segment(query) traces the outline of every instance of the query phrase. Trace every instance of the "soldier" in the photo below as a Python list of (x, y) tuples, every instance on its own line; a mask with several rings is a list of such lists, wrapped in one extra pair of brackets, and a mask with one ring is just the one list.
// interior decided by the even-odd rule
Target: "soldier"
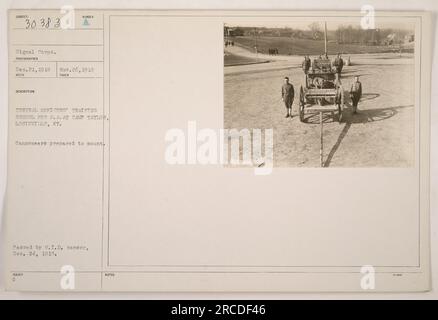
[(304, 60), (302, 63), (302, 68), (304, 72), (305, 76), (305, 80), (304, 78), (306, 85), (308, 82), (308, 77), (307, 77), (310, 67), (311, 69), (311, 64), (312, 64), (310, 59), (309, 56), (305, 55)]
[(306, 55), (304, 58), (304, 61), (302, 63), (302, 68), (305, 74), (307, 74), (311, 66), (311, 62), (310, 58)]
[(344, 63), (340, 53), (338, 53), (338, 54), (334, 61), (333, 65), (335, 68), (339, 78), (340, 80), (341, 72), (343, 68)]
[(315, 71), (317, 63), (317, 59), (316, 56), (313, 60), (311, 65), (312, 71), (313, 73)]
[(361, 98), (362, 92), (362, 86), (360, 81), (359, 80), (359, 76), (355, 76), (354, 78), (354, 82), (351, 87), (350, 92), (350, 97), (352, 101), (353, 107), (353, 112), (354, 114), (357, 113), (357, 109), (358, 103)]
[(340, 77), (344, 64), (344, 62), (342, 58), (341, 54), (339, 54), (339, 77)]
[(291, 119), (292, 117), (292, 106), (294, 98), (294, 89), (293, 85), (289, 83), (289, 79), (290, 78), (286, 77), (284, 79), (284, 83), (282, 87), (282, 100), (284, 103), (287, 109), (287, 113), (285, 117), (286, 118), (290, 117)]

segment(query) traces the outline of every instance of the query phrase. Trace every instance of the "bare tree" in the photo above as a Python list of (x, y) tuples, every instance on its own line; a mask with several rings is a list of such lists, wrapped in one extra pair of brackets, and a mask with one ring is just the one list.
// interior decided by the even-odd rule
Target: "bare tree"
[(322, 38), (322, 34), (323, 34), (320, 24), (317, 22), (313, 22), (308, 26), (311, 31), (312, 35), (312, 37), (314, 40), (318, 40)]

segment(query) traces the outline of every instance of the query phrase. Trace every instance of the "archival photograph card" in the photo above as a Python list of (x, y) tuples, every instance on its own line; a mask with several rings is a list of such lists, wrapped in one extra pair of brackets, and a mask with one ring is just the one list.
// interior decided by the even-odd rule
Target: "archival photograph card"
[(386, 292), (429, 291), (430, 285), (429, 230), (429, 141), (430, 119), (431, 18), (427, 12), (359, 11), (195, 11), (93, 10), (65, 7), (60, 10), (10, 10), (8, 23), (9, 83), (8, 181), (5, 214), (5, 281), (10, 291), (123, 291), (252, 292)]

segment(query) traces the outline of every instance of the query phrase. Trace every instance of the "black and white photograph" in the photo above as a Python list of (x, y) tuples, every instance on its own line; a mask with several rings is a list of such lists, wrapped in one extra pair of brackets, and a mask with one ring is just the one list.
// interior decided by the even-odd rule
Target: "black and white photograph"
[(397, 18), (378, 18), (372, 26), (366, 25), (358, 17), (316, 21), (312, 19), (295, 21), (293, 19), (259, 23), (225, 23), (224, 28), (224, 128), (273, 129), (273, 167), (410, 167), (414, 166), (415, 106), (415, 26)]

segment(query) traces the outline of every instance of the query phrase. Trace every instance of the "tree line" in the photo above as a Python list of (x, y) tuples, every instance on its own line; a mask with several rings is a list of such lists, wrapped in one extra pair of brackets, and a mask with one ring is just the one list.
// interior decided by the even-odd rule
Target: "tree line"
[[(374, 45), (395, 45), (414, 41), (413, 33), (406, 30), (394, 29), (388, 28), (364, 29), (350, 25), (341, 25), (335, 30), (329, 30), (327, 35), (328, 41), (335, 42), (339, 44), (351, 44)], [(304, 30), (287, 27), (281, 28), (257, 27), (224, 27), (224, 36), (276, 37), (287, 37), (299, 39), (324, 40), (324, 34), (323, 30), (318, 22), (309, 23), (308, 29)]]

